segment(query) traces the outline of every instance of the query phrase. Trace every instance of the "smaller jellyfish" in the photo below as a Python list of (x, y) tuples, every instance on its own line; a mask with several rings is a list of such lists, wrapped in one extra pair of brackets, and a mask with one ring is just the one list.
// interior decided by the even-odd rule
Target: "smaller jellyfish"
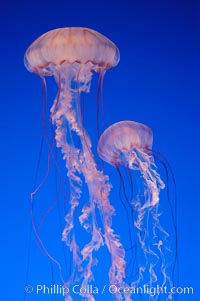
[[(161, 288), (165, 286), (172, 287), (171, 272), (169, 268), (168, 256), (170, 257), (171, 252), (168, 239), (170, 234), (161, 226), (159, 209), (160, 197), (160, 192), (166, 187), (158, 172), (152, 149), (153, 137), (152, 131), (147, 125), (132, 121), (122, 121), (112, 125), (106, 129), (100, 137), (98, 144), (98, 153), (101, 159), (116, 168), (119, 174), (121, 184), (124, 190), (124, 199), (120, 198), (126, 211), (130, 211), (127, 215), (129, 226), (129, 240), (130, 248), (126, 248), (126, 261), (131, 262), (127, 258), (128, 250), (133, 253), (132, 264), (132, 271), (130, 277), (126, 276), (131, 286), (137, 286), (146, 284), (148, 288), (159, 284)], [(128, 182), (131, 187), (131, 193), (127, 192), (126, 186), (124, 177), (128, 177)], [(151, 296), (151, 300), (156, 300), (158, 295)], [(123, 176), (122, 168), (126, 168)], [(169, 294), (168, 299), (172, 298)], [(136, 183), (133, 182), (136, 177)]]

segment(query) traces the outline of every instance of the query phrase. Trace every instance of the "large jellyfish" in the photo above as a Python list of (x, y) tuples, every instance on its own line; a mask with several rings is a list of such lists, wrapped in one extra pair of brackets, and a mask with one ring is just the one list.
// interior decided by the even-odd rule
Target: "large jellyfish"
[[(112, 228), (112, 217), (114, 213), (114, 209), (109, 202), (109, 195), (111, 187), (107, 177), (102, 172), (98, 170), (91, 149), (91, 142), (88, 134), (83, 127), (80, 105), (80, 94), (83, 92), (89, 92), (93, 72), (99, 72), (101, 80), (106, 70), (116, 65), (119, 60), (119, 53), (118, 49), (108, 38), (93, 30), (85, 28), (73, 27), (75, 28), (63, 28), (50, 31), (40, 37), (30, 45), (25, 54), (25, 65), (28, 70), (37, 74), (41, 77), (45, 86), (45, 76), (49, 76), (53, 75), (58, 85), (58, 93), (51, 109), (51, 127), (55, 126), (55, 137), (57, 147), (61, 149), (66, 165), (68, 178), (70, 183), (70, 208), (65, 218), (66, 225), (63, 231), (63, 238), (72, 253), (73, 263), (72, 272), (70, 278), (66, 281), (66, 285), (69, 286), (77, 281), (81, 282), (81, 286), (86, 287), (93, 279), (93, 266), (97, 264), (95, 257), (95, 253), (105, 243), (110, 253), (111, 261), (111, 266), (109, 272), (109, 278), (111, 283), (121, 286), (125, 275), (125, 253), (117, 235)], [(86, 231), (90, 233), (90, 240), (81, 249), (77, 242), (77, 235), (74, 219), (75, 212), (80, 203), (83, 182), (87, 184), (89, 198), (82, 207), (82, 213), (79, 217), (80, 224)], [(87, 300), (95, 300), (91, 292), (86, 292), (84, 296)], [(42, 243), (39, 237), (37, 225), (35, 231), (41, 245)], [(70, 293), (65, 296), (66, 300), (72, 300)], [(121, 300), (121, 294), (116, 293), (117, 300)], [(157, 202), (156, 190), (155, 196), (152, 202)], [(100, 216), (100, 222), (96, 219), (96, 215)], [(40, 186), (31, 195), (32, 198)], [(48, 143), (51, 151), (51, 143), (47, 140)], [(130, 300), (128, 295), (125, 296), (126, 300)]]
[[(149, 300), (157, 300), (165, 287), (171, 288), (173, 284), (173, 266), (176, 258), (173, 258), (168, 232), (161, 226), (159, 206), (160, 198), (160, 192), (166, 187), (158, 172), (155, 161), (156, 153), (154, 154), (152, 150), (153, 134), (151, 129), (146, 125), (132, 121), (122, 121), (112, 125), (104, 131), (99, 140), (98, 145), (98, 153), (102, 160), (114, 166), (119, 173), (121, 184), (124, 190), (124, 196), (120, 196), (121, 200), (126, 211), (129, 228), (129, 248), (125, 248), (134, 255), (126, 260), (132, 265), (131, 274), (127, 281), (134, 287), (145, 285), (147, 290), (159, 284), (159, 288), (155, 296), (149, 293)], [(130, 188), (128, 192), (125, 186), (125, 177), (128, 177)], [(163, 300), (171, 299), (173, 295), (165, 293)], [(126, 170), (124, 176), (122, 168)], [(135, 177), (137, 181), (134, 186)]]

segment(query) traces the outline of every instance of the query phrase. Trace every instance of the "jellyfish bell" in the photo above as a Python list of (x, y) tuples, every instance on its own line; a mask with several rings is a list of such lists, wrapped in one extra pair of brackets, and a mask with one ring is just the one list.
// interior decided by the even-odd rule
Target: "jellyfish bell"
[[(147, 152), (152, 148), (153, 138), (153, 134), (151, 129), (147, 126), (143, 124), (137, 122), (131, 121), (122, 121), (114, 124), (105, 130), (101, 136), (99, 140), (98, 147), (98, 153), (102, 160), (115, 166), (122, 164), (126, 164), (122, 158), (124, 156), (130, 155), (133, 149), (139, 149)], [(127, 164), (131, 164), (128, 161)]]
[(67, 28), (63, 28), (52, 30), (44, 34), (32, 43), (25, 53), (25, 65), (28, 71), (44, 75), (54, 75), (57, 69), (65, 63), (72, 64), (77, 64), (84, 69), (86, 65), (89, 65), (90, 69), (97, 72), (113, 67), (118, 64), (120, 56), (119, 51), (115, 44), (103, 35), (91, 29), (79, 27), (71, 27)]

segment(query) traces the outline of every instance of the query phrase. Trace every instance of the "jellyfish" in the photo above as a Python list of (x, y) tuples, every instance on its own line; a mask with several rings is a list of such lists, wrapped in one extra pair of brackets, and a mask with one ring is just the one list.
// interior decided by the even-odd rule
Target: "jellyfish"
[[(120, 197), (127, 214), (130, 234), (129, 243), (130, 247), (125, 249), (134, 253), (134, 259), (132, 268), (131, 282), (131, 286), (137, 287), (145, 284), (147, 288), (159, 284), (161, 289), (165, 286), (172, 287), (172, 278), (170, 264), (173, 265), (172, 251), (169, 240), (169, 233), (161, 225), (159, 207), (161, 191), (166, 187), (158, 172), (155, 160), (156, 156), (152, 151), (153, 135), (152, 131), (147, 125), (132, 121), (122, 121), (114, 124), (107, 128), (100, 137), (98, 144), (98, 153), (101, 159), (113, 166), (117, 169), (124, 191), (124, 198)], [(129, 196), (125, 186), (125, 176), (127, 176), (131, 187)], [(148, 300), (157, 300), (159, 293), (155, 296), (150, 296)], [(134, 187), (134, 175), (137, 179), (136, 185), (140, 187)], [(126, 169), (126, 174), (122, 174), (122, 167)], [(173, 298), (169, 293), (168, 300)], [(137, 267), (135, 264), (136, 260), (138, 263)]]
[[(61, 149), (65, 163), (70, 186), (70, 208), (65, 218), (66, 223), (63, 233), (62, 238), (71, 251), (73, 264), (71, 276), (66, 281), (67, 286), (77, 281), (81, 281), (81, 286), (86, 287), (94, 278), (93, 269), (97, 262), (94, 256), (101, 246), (106, 245), (110, 254), (111, 260), (111, 265), (109, 271), (109, 278), (111, 283), (115, 283), (121, 285), (125, 276), (125, 252), (119, 238), (115, 233), (112, 227), (112, 217), (114, 214), (114, 207), (110, 204), (109, 197), (111, 186), (106, 175), (98, 169), (91, 147), (92, 147), (90, 138), (83, 125), (80, 104), (80, 93), (89, 93), (91, 84), (92, 75), (95, 71), (100, 74), (100, 78), (102, 79), (107, 69), (116, 66), (119, 60), (119, 51), (115, 44), (101, 34), (91, 29), (78, 27), (62, 28), (50, 31), (44, 34), (33, 42), (26, 51), (24, 60), (26, 68), (31, 72), (38, 74), (42, 79), (44, 86), (46, 86), (45, 79), (46, 76), (54, 76), (58, 87), (58, 92), (54, 102), (51, 108), (50, 124), (55, 130), (56, 147)], [(79, 220), (80, 224), (90, 235), (90, 241), (85, 244), (81, 249), (77, 242), (77, 235), (74, 218), (75, 213), (80, 204), (83, 183), (87, 185), (88, 193), (88, 200), (85, 200)], [(92, 293), (88, 292), (83, 296), (90, 301), (95, 300)], [(73, 297), (67, 293), (64, 300), (71, 301)], [(116, 294), (117, 300), (121, 300), (121, 295)], [(101, 217), (99, 222), (97, 219), (97, 211)], [(51, 154), (51, 144), (47, 138)], [(130, 300), (127, 294), (126, 300)], [(32, 195), (36, 192), (39, 188)]]

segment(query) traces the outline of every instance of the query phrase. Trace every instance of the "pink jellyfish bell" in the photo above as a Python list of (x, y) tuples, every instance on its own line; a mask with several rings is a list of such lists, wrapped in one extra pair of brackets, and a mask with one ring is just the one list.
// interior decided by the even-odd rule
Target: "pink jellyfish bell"
[(79, 27), (70, 27), (68, 28), (63, 28), (52, 30), (44, 34), (33, 42), (27, 50), (25, 54), (25, 66), (30, 71), (42, 75), (55, 75), (61, 73), (60, 69), (62, 69), (63, 65), (68, 65), (68, 69), (73, 64), (73, 69), (77, 70), (76, 75), (67, 73), (69, 77), (77, 79), (78, 83), (82, 79), (78, 76), (83, 75), (82, 81), (87, 81), (86, 73), (91, 71), (102, 72), (118, 64), (119, 60), (119, 51), (115, 44), (101, 34), (91, 29)]
[[(91, 149), (91, 141), (83, 126), (80, 105), (80, 96), (81, 92), (89, 92), (93, 72), (99, 72), (101, 81), (106, 70), (116, 65), (119, 61), (119, 51), (115, 44), (101, 34), (91, 29), (78, 27), (63, 28), (50, 31), (44, 34), (32, 43), (25, 53), (25, 65), (28, 70), (37, 74), (42, 78), (45, 84), (45, 76), (53, 75), (58, 85), (58, 93), (51, 110), (51, 121), (55, 126), (55, 133), (56, 145), (61, 148), (66, 165), (70, 186), (70, 208), (68, 213), (65, 218), (66, 224), (63, 234), (63, 239), (69, 247), (72, 254), (73, 262), (72, 274), (66, 284), (68, 286), (77, 281), (81, 281), (81, 286), (86, 287), (94, 278), (93, 271), (93, 267), (97, 262), (93, 255), (101, 246), (105, 244), (110, 252), (111, 262), (111, 266), (109, 272), (109, 278), (111, 283), (122, 284), (125, 273), (125, 269), (124, 250), (112, 227), (112, 217), (114, 210), (109, 201), (109, 195), (111, 187), (106, 176), (98, 170)], [(90, 232), (90, 241), (80, 250), (76, 237), (79, 235), (76, 229), (74, 222), (75, 212), (78, 206), (82, 206), (81, 209), (82, 214), (79, 217), (80, 224), (86, 232)], [(89, 200), (79, 203), (81, 197), (83, 180), (88, 188)], [(95, 300), (91, 292), (87, 292), (84, 296), (86, 300)], [(66, 300), (73, 300), (70, 294), (65, 295)], [(101, 220), (97, 221), (97, 215), (101, 216)], [(122, 298), (116, 293), (118, 300)], [(75, 143), (78, 139), (79, 143)], [(99, 210), (99, 214), (95, 213)], [(127, 295), (126, 300), (129, 300)]]
[[(135, 252), (134, 257), (138, 264), (134, 268), (136, 272), (132, 272), (132, 285), (136, 286), (145, 284), (151, 286), (158, 284), (162, 286), (171, 285), (171, 281), (167, 270), (169, 263), (166, 259), (170, 252), (169, 246), (167, 240), (169, 235), (160, 224), (159, 218), (160, 214), (158, 210), (160, 197), (160, 192), (165, 186), (157, 170), (152, 150), (153, 136), (152, 130), (146, 125), (132, 121), (122, 121), (112, 125), (106, 129), (100, 137), (98, 144), (98, 154), (102, 160), (116, 167), (123, 187), (125, 187), (125, 176), (129, 178), (128, 185), (133, 185), (135, 176), (137, 178), (136, 185), (141, 187), (132, 187), (132, 193), (130, 198), (125, 190), (124, 195), (124, 199), (120, 198), (125, 209), (131, 230), (129, 234), (130, 238), (131, 250)], [(123, 166), (127, 171), (123, 178)], [(157, 295), (150, 300), (156, 300)], [(160, 274), (162, 280), (160, 281)], [(129, 209), (130, 213), (127, 213)]]

